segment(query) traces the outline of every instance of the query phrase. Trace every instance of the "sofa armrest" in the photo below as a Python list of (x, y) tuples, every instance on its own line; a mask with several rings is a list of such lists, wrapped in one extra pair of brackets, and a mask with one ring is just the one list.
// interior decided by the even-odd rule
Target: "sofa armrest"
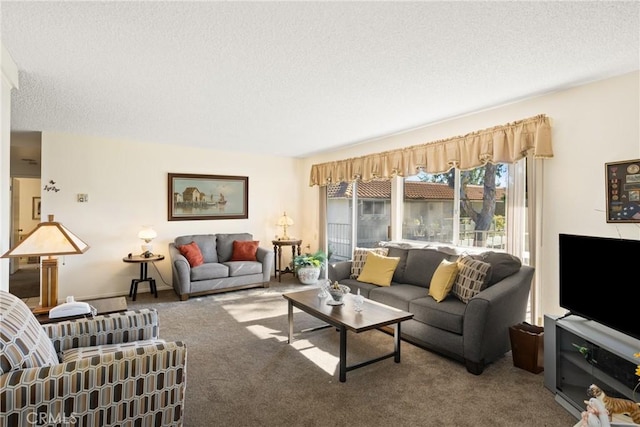
[(463, 329), (464, 341), (464, 359), (475, 362), (481, 362), (482, 356), (496, 358), (510, 350), (509, 327), (525, 320), (527, 305), (535, 268), (523, 265), (519, 271), (512, 275), (505, 278), (479, 293), (468, 302), (465, 312)]
[(142, 309), (135, 311), (127, 311), (123, 313), (96, 316), (92, 318), (65, 321), (43, 325), (45, 331), (52, 341), (55, 349), (58, 353), (71, 348), (86, 347), (107, 344), (115, 344), (143, 340), (158, 339), (159, 333), (158, 313), (156, 309)]
[[(8, 425), (20, 426), (45, 424), (50, 425), (51, 419), (56, 419), (55, 425), (94, 425), (99, 416), (110, 421), (111, 425), (149, 425), (151, 419), (164, 425), (182, 425), (186, 379), (187, 347), (181, 342), (169, 342), (160, 344), (153, 344), (139, 348), (104, 354), (51, 366), (12, 371), (0, 376), (0, 394), (1, 410)], [(41, 392), (30, 392), (34, 384), (42, 386), (35, 389)], [(44, 416), (45, 423), (35, 422)]]
[(267, 249), (263, 247), (258, 247), (256, 254), (257, 260), (263, 264), (263, 282), (267, 284), (270, 280), (274, 263), (274, 254), (273, 250)]
[(172, 281), (174, 289), (178, 295), (189, 294), (191, 286), (191, 267), (187, 259), (180, 252), (176, 247), (174, 243), (169, 243), (169, 252), (171, 260), (172, 270)]
[(351, 272), (352, 261), (337, 261), (339, 262), (329, 263), (328, 268), (328, 278), (331, 282), (338, 281), (338, 282), (344, 279), (349, 279)]

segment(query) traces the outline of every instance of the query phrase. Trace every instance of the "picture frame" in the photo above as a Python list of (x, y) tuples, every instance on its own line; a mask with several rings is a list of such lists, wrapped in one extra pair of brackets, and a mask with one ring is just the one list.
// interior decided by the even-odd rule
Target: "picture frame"
[(32, 197), (32, 219), (37, 220), (41, 219), (41, 197)]
[(215, 175), (168, 173), (168, 221), (198, 220), (243, 219), (248, 219), (248, 177), (243, 176)]
[(606, 223), (640, 223), (640, 159), (605, 163), (606, 191)]

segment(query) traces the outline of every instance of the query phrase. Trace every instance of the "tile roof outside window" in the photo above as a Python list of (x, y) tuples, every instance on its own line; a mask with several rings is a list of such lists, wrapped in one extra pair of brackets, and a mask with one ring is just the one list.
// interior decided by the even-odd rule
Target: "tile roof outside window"
[[(454, 190), (446, 184), (409, 181), (404, 183), (405, 199), (454, 200)], [(387, 180), (383, 181), (358, 182), (358, 199), (389, 199), (391, 194), (391, 182)], [(351, 198), (353, 194), (353, 183), (342, 183), (328, 186), (327, 190), (329, 198)], [(470, 200), (482, 200), (483, 194), (483, 186), (469, 185), (466, 188)], [(506, 193), (506, 188), (499, 186), (496, 190), (496, 199), (500, 200), (504, 198)]]

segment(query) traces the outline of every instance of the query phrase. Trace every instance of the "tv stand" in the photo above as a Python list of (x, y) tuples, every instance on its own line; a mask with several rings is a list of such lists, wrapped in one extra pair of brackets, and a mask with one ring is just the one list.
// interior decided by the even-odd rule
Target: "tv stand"
[[(573, 315), (559, 317), (544, 315), (544, 385), (554, 393), (557, 402), (579, 419), (581, 412), (586, 409), (584, 401), (590, 399), (586, 389), (592, 384), (598, 385), (608, 396), (633, 400), (633, 389), (638, 383), (638, 378), (635, 374), (636, 368), (640, 361), (633, 356), (640, 351), (640, 341), (596, 322)], [(635, 425), (629, 417), (615, 415), (611, 426)], [(640, 386), (636, 391), (636, 399), (640, 398)]]

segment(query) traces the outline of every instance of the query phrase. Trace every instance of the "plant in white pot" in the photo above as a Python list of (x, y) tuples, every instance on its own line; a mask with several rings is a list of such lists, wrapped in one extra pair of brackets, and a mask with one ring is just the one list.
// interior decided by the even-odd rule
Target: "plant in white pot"
[(295, 272), (300, 282), (304, 284), (315, 284), (319, 277), (323, 265), (327, 259), (326, 255), (321, 249), (312, 254), (307, 253), (307, 254), (296, 256), (293, 261)]

